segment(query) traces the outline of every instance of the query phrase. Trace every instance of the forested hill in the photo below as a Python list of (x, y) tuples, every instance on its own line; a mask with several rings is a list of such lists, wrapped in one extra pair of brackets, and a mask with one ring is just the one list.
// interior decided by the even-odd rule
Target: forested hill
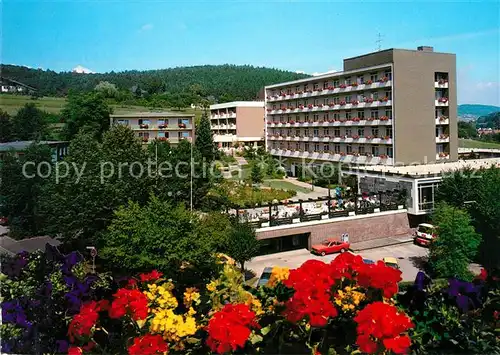
[(1, 65), (1, 75), (6, 78), (13, 79), (37, 88), (40, 94), (46, 96), (62, 96), (67, 94), (70, 89), (79, 92), (92, 90), (100, 81), (107, 81), (114, 84), (120, 90), (129, 90), (136, 86), (152, 95), (164, 92), (181, 92), (194, 89), (204, 96), (213, 96), (218, 99), (222, 97), (223, 101), (234, 100), (251, 100), (255, 98), (258, 92), (263, 86), (308, 77), (306, 75), (275, 69), (245, 65), (227, 65), (210, 65), (174, 68), (157, 70), (114, 72), (99, 74), (80, 74), (68, 72), (58, 73), (50, 70), (32, 69), (23, 66), (7, 65)]

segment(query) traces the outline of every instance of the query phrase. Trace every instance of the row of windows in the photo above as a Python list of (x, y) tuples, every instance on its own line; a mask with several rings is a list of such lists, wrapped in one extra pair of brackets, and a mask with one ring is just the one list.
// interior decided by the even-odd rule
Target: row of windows
[[(169, 123), (169, 119), (159, 119), (157, 120), (153, 120), (155, 121), (157, 125), (168, 125)], [(139, 119), (138, 122), (139, 125), (149, 125), (151, 124), (151, 120), (147, 119)], [(121, 119), (116, 121), (119, 125), (120, 124), (128, 126), (130, 125), (130, 121), (127, 119)], [(179, 118), (181, 119), (177, 119), (177, 124), (186, 124), (186, 125), (190, 124), (190, 119), (185, 119)], [(174, 121), (175, 123), (175, 119), (171, 119), (170, 122)]]
[(376, 145), (367, 146), (363, 145), (355, 146), (349, 144), (345, 145), (336, 144), (332, 144), (324, 143), (326, 144), (292, 143), (293, 142), (285, 143), (280, 143), (274, 142), (273, 149), (285, 149), (297, 151), (298, 150), (302, 150), (305, 152), (325, 152), (337, 154), (341, 154), (342, 152), (348, 154), (358, 154), (362, 155), (368, 153), (372, 154), (373, 156), (377, 156), (384, 154), (392, 158), (393, 156), (393, 147), (380, 147)]
[(354, 76), (350, 76), (343, 78), (338, 78), (331, 80), (326, 80), (321, 82), (311, 83), (306, 83), (302, 85), (296, 85), (293, 92), (291, 87), (281, 91), (277, 89), (272, 91), (271, 92), (271, 96), (281, 92), (286, 92), (288, 95), (294, 92), (306, 91), (310, 89), (316, 90), (320, 88), (327, 89), (332, 86), (334, 87), (338, 87), (343, 84), (348, 86), (354, 83), (361, 84), (365, 84), (369, 80), (372, 82), (377, 82), (379, 79), (386, 78), (386, 80), (392, 80), (392, 74), (390, 70), (387, 70), (382, 73), (374, 72), (367, 74), (361, 74)]
[(278, 123), (289, 123), (290, 121), (297, 122), (309, 122), (310, 118), (314, 122), (319, 122), (320, 120), (327, 121), (331, 119), (337, 120), (344, 119), (348, 119), (357, 118), (364, 119), (369, 117), (376, 119), (385, 115), (388, 119), (392, 119), (392, 110), (378, 111), (380, 110), (371, 110), (365, 114), (365, 111), (356, 111), (346, 110), (345, 112), (327, 113), (308, 114), (308, 113), (303, 114), (287, 115), (274, 116), (274, 119), (269, 122)]
[(310, 104), (317, 106), (321, 104), (325, 105), (329, 105), (333, 103), (337, 105), (341, 103), (341, 102), (350, 103), (353, 101), (357, 101), (361, 103), (368, 99), (375, 101), (382, 99), (392, 100), (392, 90), (388, 90), (383, 92), (375, 92), (366, 95), (362, 92), (356, 95), (334, 96), (330, 96), (322, 98), (311, 98), (302, 100), (288, 101), (286, 103), (278, 104), (273, 104), (272, 108), (276, 109), (284, 106), (297, 108), (302, 104), (305, 108)]
[(278, 134), (281, 136), (285, 136), (289, 137), (293, 135), (298, 136), (308, 136), (319, 137), (320, 135), (325, 136), (330, 136), (331, 133), (335, 137), (358, 135), (360, 138), (371, 135), (375, 138), (382, 137), (388, 137), (392, 138), (392, 127), (379, 128), (377, 127), (372, 127), (371, 129), (367, 128), (360, 128), (356, 129), (350, 128), (337, 128), (331, 129), (327, 128), (321, 129), (316, 128), (312, 129), (279, 129), (269, 130), (269, 135)]
[[(165, 138), (176, 138), (174, 137), (181, 138), (186, 138), (190, 137), (189, 132), (174, 132), (176, 133), (170, 132), (158, 132), (157, 136), (152, 135), (152, 137)], [(149, 139), (151, 135), (147, 132), (140, 132), (139, 131), (138, 136), (142, 138)]]

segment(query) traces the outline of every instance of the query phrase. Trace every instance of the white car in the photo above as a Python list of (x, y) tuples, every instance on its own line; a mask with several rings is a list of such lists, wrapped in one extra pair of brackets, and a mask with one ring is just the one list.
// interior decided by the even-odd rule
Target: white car
[(436, 235), (436, 227), (430, 224), (426, 223), (423, 223), (419, 224), (415, 233), (414, 242), (419, 245), (425, 246), (429, 246), (433, 239)]

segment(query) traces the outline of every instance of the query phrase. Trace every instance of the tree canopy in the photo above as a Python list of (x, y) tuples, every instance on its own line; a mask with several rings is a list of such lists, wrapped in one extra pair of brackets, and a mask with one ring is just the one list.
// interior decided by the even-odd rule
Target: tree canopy
[(47, 134), (47, 114), (43, 111), (37, 108), (34, 103), (28, 103), (23, 106), (12, 119), (12, 136), (17, 140), (25, 141), (32, 140), (38, 140), (45, 139)]

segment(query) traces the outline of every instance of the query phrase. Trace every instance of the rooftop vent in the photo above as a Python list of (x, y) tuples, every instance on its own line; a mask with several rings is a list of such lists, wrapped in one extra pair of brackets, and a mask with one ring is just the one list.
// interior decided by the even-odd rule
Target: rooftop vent
[(433, 52), (433, 47), (431, 46), (421, 46), (417, 47), (418, 52), (419, 51), (428, 52)]

